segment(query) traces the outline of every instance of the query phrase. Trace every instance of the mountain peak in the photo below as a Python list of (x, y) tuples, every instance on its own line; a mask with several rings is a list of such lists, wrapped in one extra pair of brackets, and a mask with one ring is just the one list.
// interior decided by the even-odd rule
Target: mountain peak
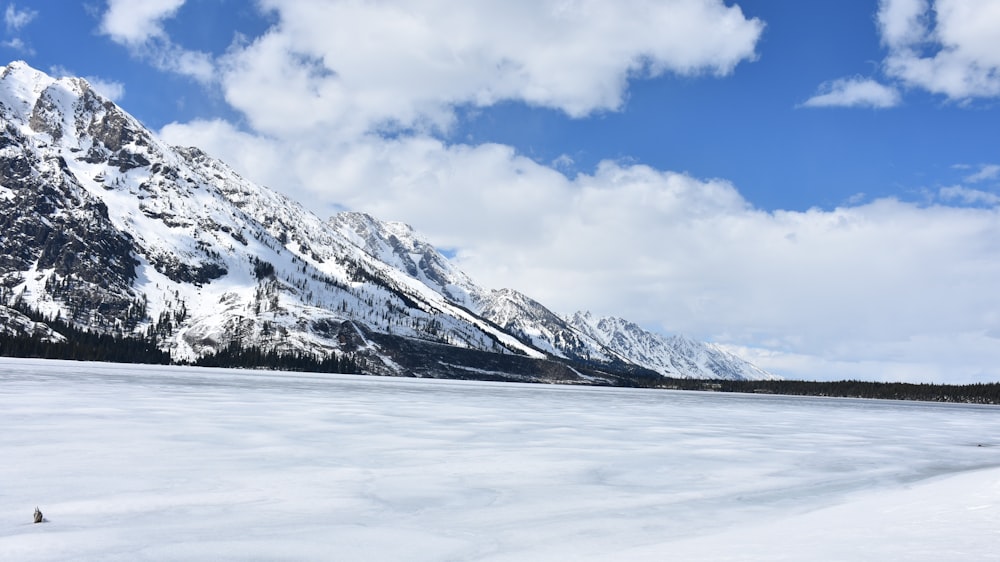
[(22, 117), (29, 115), (41, 93), (56, 80), (45, 73), (28, 66), (24, 61), (16, 61), (4, 66), (0, 74), (0, 101), (8, 111), (11, 111)]
[(468, 308), (485, 292), (464, 273), (457, 268), (426, 239), (419, 235), (410, 225), (400, 222), (384, 222), (364, 212), (343, 211), (330, 218), (328, 224), (340, 234), (364, 250), (370, 255), (405, 272), (410, 277), (417, 280), (438, 292), (455, 304)]
[(48, 85), (44, 83), (56, 80), (44, 72), (34, 68), (23, 60), (15, 60), (2, 67), (0, 71), (0, 79), (4, 80), (11, 78), (23, 83), (41, 84)]
[[(3, 84), (2, 92), (7, 96), (6, 101), (14, 101), (20, 103), (8, 104), (9, 109), (16, 110), (18, 105), (32, 107), (38, 102), (38, 98), (49, 89), (55, 88), (49, 95), (61, 99), (73, 99), (81, 97), (90, 92), (99, 97), (86, 80), (78, 77), (54, 77), (42, 71), (32, 67), (23, 61), (14, 61), (3, 67), (0, 71), (0, 80)], [(101, 98), (102, 103), (109, 101)]]
[(683, 335), (664, 336), (647, 330), (635, 323), (618, 317), (607, 317), (595, 318), (588, 312), (578, 312), (566, 321), (616, 354), (637, 364), (666, 376), (681, 378), (709, 378), (758, 380), (778, 378), (743, 359), (712, 344), (700, 342)]

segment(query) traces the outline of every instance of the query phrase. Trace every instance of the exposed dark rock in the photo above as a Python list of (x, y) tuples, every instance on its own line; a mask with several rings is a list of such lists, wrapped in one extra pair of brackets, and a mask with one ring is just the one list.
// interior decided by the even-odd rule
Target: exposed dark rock
[(35, 131), (49, 134), (55, 141), (59, 141), (63, 134), (61, 119), (61, 115), (58, 110), (47, 91), (43, 91), (34, 106), (29, 121), (29, 126)]

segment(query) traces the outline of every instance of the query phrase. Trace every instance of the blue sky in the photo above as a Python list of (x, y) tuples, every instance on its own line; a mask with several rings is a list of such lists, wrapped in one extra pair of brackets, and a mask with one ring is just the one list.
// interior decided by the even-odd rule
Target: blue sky
[[(737, 3), (748, 17), (758, 17), (767, 24), (757, 48), (758, 60), (746, 62), (726, 78), (669, 76), (631, 81), (623, 108), (574, 120), (558, 110), (509, 101), (487, 108), (471, 108), (456, 128), (442, 137), (452, 142), (501, 142), (544, 164), (568, 154), (574, 165), (561, 167), (565, 172), (591, 171), (601, 159), (614, 158), (733, 181), (753, 205), (766, 209), (830, 208), (857, 200), (891, 196), (920, 199), (926, 190), (952, 185), (968, 174), (965, 167), (1000, 161), (990, 133), (1000, 127), (1000, 116), (992, 99), (957, 102), (919, 90), (906, 91), (901, 105), (889, 109), (800, 107), (826, 81), (845, 76), (877, 77), (886, 50), (878, 39), (875, 0), (780, 2), (754, 0)], [(220, 93), (184, 75), (160, 71), (99, 31), (105, 8), (100, 2), (67, 3), (50, 7), (8, 2), (13, 9), (38, 14), (26, 26), (6, 36), (23, 40), (24, 47), (5, 46), (7, 60), (22, 58), (38, 68), (101, 78), (121, 84), (126, 92), (118, 102), (154, 129), (172, 122), (221, 117), (245, 126)], [(275, 14), (258, 11), (251, 3), (221, 0), (189, 0), (163, 26), (177, 44), (221, 57), (240, 33), (250, 41), (276, 22)]]
[(898, 0), (781, 2), (750, 0), (484, 2), (458, 8), (440, 1), (364, 3), (306, 0), (153, 0), (143, 1), (5, 3), (4, 58), (24, 60), (44, 72), (85, 76), (170, 142), (200, 145), (253, 179), (308, 203), (321, 216), (346, 207), (409, 223), (454, 254), (461, 266), (488, 287), (515, 287), (567, 315), (579, 308), (628, 317), (652, 329), (717, 341), (784, 375), (817, 378), (874, 378), (920, 380), (1000, 380), (1000, 303), (996, 297), (1000, 168), (996, 131), (1000, 130), (1000, 9), (987, 0)]

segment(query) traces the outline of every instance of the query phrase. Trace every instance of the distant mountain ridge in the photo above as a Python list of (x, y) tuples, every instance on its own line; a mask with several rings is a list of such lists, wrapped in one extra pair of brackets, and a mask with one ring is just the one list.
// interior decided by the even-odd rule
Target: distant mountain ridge
[(585, 312), (563, 318), (527, 296), (509, 289), (489, 290), (478, 285), (407, 224), (381, 221), (364, 213), (342, 212), (324, 221), (286, 197), (244, 179), (227, 166), (198, 149), (169, 146), (80, 78), (54, 78), (16, 61), (0, 71), (0, 333), (33, 333), (58, 341), (59, 335), (11, 308), (16, 303), (93, 331), (150, 338), (177, 359), (192, 360), (235, 343), (273, 351), (325, 357), (349, 353), (364, 359), (365, 371), (378, 374), (611, 384), (625, 384), (657, 376), (737, 379), (774, 377), (718, 347), (679, 337), (664, 338), (618, 318), (595, 319)]

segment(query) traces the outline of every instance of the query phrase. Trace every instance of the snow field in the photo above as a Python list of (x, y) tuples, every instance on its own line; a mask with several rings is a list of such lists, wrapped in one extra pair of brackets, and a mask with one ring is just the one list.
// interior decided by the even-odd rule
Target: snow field
[[(804, 560), (996, 560), (1000, 534), (1000, 411), (994, 407), (319, 375), (11, 359), (0, 359), (0, 534), (0, 559), (65, 560), (259, 559), (416, 560)], [(37, 504), (49, 522), (33, 526), (30, 515)]]

